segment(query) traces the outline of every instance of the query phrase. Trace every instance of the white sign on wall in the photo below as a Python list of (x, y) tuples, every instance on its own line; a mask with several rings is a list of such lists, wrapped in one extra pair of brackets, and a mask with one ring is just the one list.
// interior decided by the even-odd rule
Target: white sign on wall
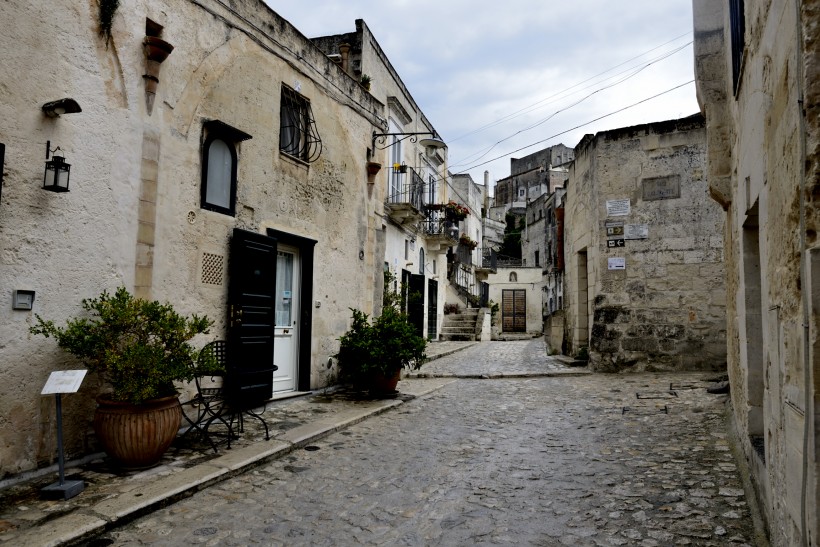
[(630, 203), (630, 198), (625, 199), (611, 200), (606, 201), (607, 216), (626, 216), (630, 214), (631, 210)]
[(621, 257), (612, 257), (608, 259), (608, 270), (625, 270), (625, 258)]
[(631, 240), (644, 239), (648, 239), (648, 224), (626, 224), (624, 228), (624, 239)]

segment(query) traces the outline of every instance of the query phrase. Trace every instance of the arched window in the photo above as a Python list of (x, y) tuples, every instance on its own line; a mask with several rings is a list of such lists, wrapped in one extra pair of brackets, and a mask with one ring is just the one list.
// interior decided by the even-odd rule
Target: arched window
[(218, 121), (209, 121), (204, 125), (205, 135), (202, 155), (201, 208), (233, 216), (235, 212), (237, 181), (237, 152), (236, 143), (249, 139), (252, 136)]
[(509, 282), (516, 282), (518, 281), (516, 272), (511, 272), (509, 275)]

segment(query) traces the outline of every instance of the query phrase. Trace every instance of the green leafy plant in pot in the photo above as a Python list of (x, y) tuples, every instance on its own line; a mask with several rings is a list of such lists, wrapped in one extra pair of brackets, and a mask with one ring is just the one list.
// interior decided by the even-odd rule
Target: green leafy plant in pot
[(60, 348), (80, 359), (90, 371), (100, 373), (114, 390), (98, 397), (94, 421), (96, 434), (105, 451), (125, 468), (140, 468), (155, 465), (170, 445), (179, 428), (181, 413), (175, 382), (192, 380), (198, 351), (189, 342), (194, 336), (208, 332), (213, 322), (205, 316), (180, 316), (171, 305), (134, 297), (123, 287), (119, 287), (113, 295), (105, 291), (97, 297), (81, 301), (85, 316), (69, 319), (63, 328), (36, 315), (36, 324), (29, 329), (33, 333), (55, 338)]
[[(394, 393), (403, 368), (418, 370), (426, 359), (426, 339), (416, 333), (415, 329), (408, 321), (408, 317), (398, 308), (399, 298), (395, 292), (386, 289), (383, 309), (381, 315), (371, 320), (367, 314), (359, 310), (351, 308), (353, 321), (349, 330), (339, 339), (341, 343), (339, 351), (335, 356), (339, 365), (339, 377), (342, 382), (350, 383), (359, 388), (369, 389), (374, 394)], [(386, 274), (385, 287), (389, 287), (390, 275)]]

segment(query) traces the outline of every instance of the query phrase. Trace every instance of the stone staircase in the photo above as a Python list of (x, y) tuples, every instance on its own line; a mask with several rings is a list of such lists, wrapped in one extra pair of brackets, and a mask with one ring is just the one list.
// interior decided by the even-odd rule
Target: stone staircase
[(478, 308), (462, 309), (460, 313), (445, 314), (440, 339), (444, 341), (477, 341), (477, 333), (480, 333), (480, 325), (476, 325), (480, 319), (483, 320), (483, 316), (480, 316)]

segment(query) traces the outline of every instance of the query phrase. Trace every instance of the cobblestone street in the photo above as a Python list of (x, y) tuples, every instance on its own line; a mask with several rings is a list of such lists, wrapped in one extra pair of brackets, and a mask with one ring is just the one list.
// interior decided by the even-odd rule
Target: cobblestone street
[[(487, 379), (459, 378), (430, 395), (406, 403), (394, 411), (376, 416), (131, 523), (96, 540), (94, 545), (459, 545), (504, 544), (541, 545), (766, 545), (756, 539), (753, 522), (727, 435), (724, 414), (726, 396), (706, 394), (708, 374), (638, 374)], [(469, 370), (535, 372), (534, 368), (562, 368), (558, 362), (546, 357), (542, 340), (481, 343), (428, 364), (429, 370), (448, 371)]]

